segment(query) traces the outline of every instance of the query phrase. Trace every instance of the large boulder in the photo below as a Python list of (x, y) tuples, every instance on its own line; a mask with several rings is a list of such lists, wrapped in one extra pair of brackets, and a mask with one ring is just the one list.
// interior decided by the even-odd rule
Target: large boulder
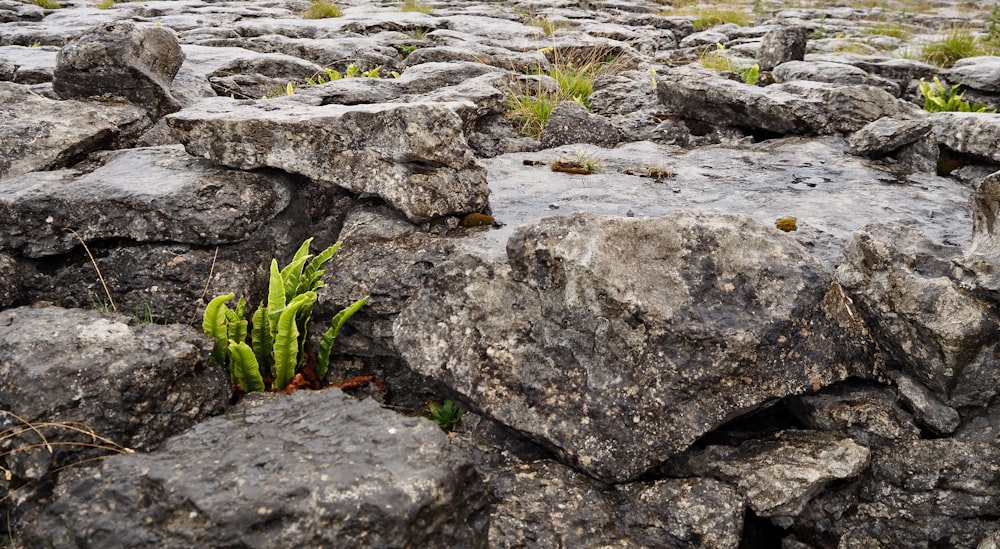
[(207, 361), (214, 342), (190, 326), (142, 324), (129, 317), (102, 313), (95, 310), (52, 308), (16, 308), (0, 312), (0, 406), (4, 436), (0, 447), (5, 478), (0, 483), (9, 520), (31, 522), (51, 493), (53, 481), (73, 464), (93, 462), (111, 452), (154, 449), (169, 437), (212, 415), (221, 413), (230, 395), (228, 377), (219, 365)]
[(75, 163), (91, 151), (126, 144), (137, 138), (139, 133), (150, 126), (143, 109), (127, 104), (81, 101), (56, 101), (34, 94), (24, 86), (0, 81), (0, 118), (4, 121), (0, 128), (0, 180), (29, 172), (59, 168)]
[(314, 180), (332, 183), (356, 193), (376, 195), (417, 223), (443, 215), (479, 211), (487, 206), (488, 193), (485, 169), (476, 161), (463, 136), (461, 120), (449, 106), (442, 104), (376, 104), (345, 107), (336, 105), (311, 106), (286, 98), (252, 102), (235, 102), (226, 98), (205, 101), (168, 117), (168, 124), (190, 154), (208, 158), (223, 165), (243, 169), (270, 167), (304, 175)]
[(807, 38), (811, 31), (803, 26), (783, 26), (769, 30), (762, 38), (757, 57), (758, 64), (761, 70), (768, 71), (772, 70), (780, 64), (792, 61), (801, 61), (805, 54)]
[(995, 366), (995, 357), (1000, 350), (996, 335), (1000, 325), (1000, 319), (991, 305), (970, 294), (950, 278), (952, 260), (959, 257), (961, 249), (932, 243), (918, 229), (897, 225), (870, 225), (857, 232), (845, 251), (845, 261), (837, 268), (835, 277), (857, 306), (893, 367), (915, 378), (941, 397), (944, 402), (953, 407), (986, 405), (1000, 390), (1000, 371)]
[(884, 90), (868, 86), (845, 86), (819, 82), (795, 81), (763, 87), (751, 86), (720, 77), (714, 72), (688, 66), (670, 70), (658, 77), (657, 93), (661, 104), (684, 117), (714, 124), (732, 126), (781, 134), (826, 134), (855, 131), (872, 121), (885, 116), (914, 116), (920, 111), (917, 107), (896, 98)]
[(945, 77), (952, 82), (971, 88), (987, 92), (1000, 92), (1000, 56), (978, 56), (961, 59), (955, 62), (953, 67), (944, 72)]
[(15, 251), (29, 258), (62, 254), (79, 246), (78, 237), (88, 241), (120, 238), (138, 242), (167, 242), (212, 245), (243, 241), (288, 206), (293, 191), (288, 175), (249, 172), (227, 169), (189, 155), (179, 145), (118, 151), (106, 154), (101, 165), (89, 172), (71, 169), (27, 174), (7, 180), (0, 188), (0, 249)]
[(857, 67), (843, 63), (824, 61), (798, 61), (786, 62), (774, 68), (773, 73), (775, 78), (780, 81), (805, 80), (845, 85), (862, 85), (878, 87), (895, 96), (900, 96), (900, 86), (894, 81), (871, 74)]
[(103, 24), (69, 42), (59, 52), (53, 76), (53, 89), (62, 99), (78, 99), (92, 97), (114, 96), (123, 97), (130, 102), (147, 110), (155, 118), (179, 110), (182, 106), (171, 96), (170, 89), (173, 79), (183, 63), (184, 55), (173, 31), (162, 27), (142, 27), (128, 21), (117, 21)]
[(981, 158), (994, 163), (1000, 163), (1000, 116), (988, 113), (943, 112), (934, 114), (929, 118), (932, 124), (934, 139), (940, 144), (956, 152)]
[(871, 377), (876, 360), (873, 349), (851, 318), (855, 314), (836, 286), (828, 291), (828, 272), (792, 238), (741, 215), (717, 215), (683, 212), (655, 219), (615, 218), (587, 214), (545, 219), (517, 230), (507, 243), (508, 265), (465, 256), (440, 266), (403, 309), (393, 326), (396, 345), (408, 366), (453, 388), (472, 406), (550, 448), (573, 465), (605, 481), (622, 482), (636, 478), (721, 423), (774, 398), (816, 390), (849, 376)]
[(105, 460), (98, 473), (63, 488), (62, 494), (25, 534), (25, 544), (32, 547), (132, 547), (150, 544), (165, 548), (204, 547), (486, 547), (486, 494), (470, 459), (435, 425), (426, 419), (401, 416), (370, 401), (357, 401), (336, 390), (319, 392), (304, 391), (291, 395), (263, 395), (247, 399), (229, 414), (209, 420), (171, 439), (157, 453), (116, 456)]

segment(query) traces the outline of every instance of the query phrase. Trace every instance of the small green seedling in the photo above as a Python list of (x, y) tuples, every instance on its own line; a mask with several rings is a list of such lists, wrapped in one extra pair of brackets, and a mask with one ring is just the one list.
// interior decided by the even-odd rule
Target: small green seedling
[(430, 418), (442, 428), (447, 431), (452, 431), (460, 424), (463, 416), (465, 415), (466, 411), (460, 408), (451, 400), (445, 400), (441, 403), (435, 402), (427, 402), (426, 410)]
[(921, 93), (925, 99), (923, 108), (929, 112), (963, 112), (996, 113), (997, 109), (990, 109), (985, 105), (978, 103), (971, 103), (964, 100), (964, 92), (959, 92), (960, 85), (953, 85), (947, 88), (935, 77), (932, 84), (921, 79), (919, 86)]

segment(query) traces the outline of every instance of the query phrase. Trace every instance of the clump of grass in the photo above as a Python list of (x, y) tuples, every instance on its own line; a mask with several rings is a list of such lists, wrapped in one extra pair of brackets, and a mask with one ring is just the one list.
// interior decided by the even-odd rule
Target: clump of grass
[(720, 72), (733, 72), (738, 74), (743, 82), (749, 85), (755, 85), (759, 79), (760, 73), (759, 65), (755, 64), (748, 66), (742, 64), (724, 54), (725, 47), (719, 44), (716, 50), (705, 51), (699, 58), (699, 62), (703, 67)]
[(695, 18), (692, 22), (695, 30), (699, 31), (722, 24), (733, 23), (740, 26), (744, 26), (750, 23), (750, 16), (746, 13), (742, 11), (733, 9), (712, 7), (698, 10)]
[(547, 122), (553, 108), (559, 101), (574, 101), (589, 109), (594, 79), (599, 75), (612, 73), (620, 69), (623, 63), (618, 61), (617, 57), (609, 56), (609, 52), (600, 48), (595, 48), (585, 53), (575, 54), (562, 54), (554, 48), (549, 47), (541, 51), (552, 58), (548, 71), (544, 73), (555, 80), (559, 86), (556, 91), (543, 90), (541, 83), (533, 90), (520, 86), (512, 92), (507, 101), (508, 115), (516, 124), (523, 135), (538, 138)]
[(310, 8), (303, 13), (302, 17), (306, 19), (319, 19), (339, 17), (343, 15), (343, 11), (340, 7), (325, 0), (310, 0), (311, 4)]
[(868, 35), (882, 36), (886, 36), (903, 40), (908, 39), (912, 34), (909, 30), (905, 29), (902, 25), (898, 23), (880, 22), (872, 27), (865, 29), (863, 32)]
[(516, 90), (508, 96), (506, 104), (507, 108), (507, 115), (515, 124), (519, 132), (523, 135), (537, 139), (539, 138), (552, 113), (553, 108), (559, 101), (559, 94), (542, 89), (540, 83), (535, 90), (531, 90), (526, 86)]
[(433, 10), (432, 6), (418, 2), (415, 0), (405, 0), (401, 6), (399, 11), (406, 12), (417, 12), (427, 14), (431, 13)]
[(44, 9), (57, 9), (61, 8), (61, 4), (56, 0), (33, 0), (34, 4)]
[(117, 3), (116, 0), (101, 0), (93, 6), (97, 9), (105, 10), (111, 8)]
[(574, 174), (587, 175), (597, 173), (603, 171), (603, 165), (593, 156), (585, 152), (577, 152), (574, 156), (560, 159), (552, 162), (550, 166), (551, 171)]
[(542, 29), (546, 36), (550, 36), (555, 33), (556, 30), (563, 28), (568, 28), (571, 26), (563, 22), (555, 22), (544, 16), (540, 16), (538, 17), (533, 17), (527, 18), (526, 23), (529, 25)]
[(959, 60), (963, 58), (995, 54), (999, 49), (980, 39), (969, 30), (956, 28), (951, 31), (941, 40), (928, 43), (921, 48), (920, 60), (945, 68), (950, 68)]

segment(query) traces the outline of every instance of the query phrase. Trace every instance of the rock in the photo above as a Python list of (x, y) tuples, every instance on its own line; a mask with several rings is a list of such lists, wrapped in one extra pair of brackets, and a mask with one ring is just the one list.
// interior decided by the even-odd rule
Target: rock
[(5, 57), (0, 57), (0, 81), (13, 81), (17, 72), (18, 65), (16, 65), (10, 60)]
[(741, 496), (732, 485), (705, 478), (687, 478), (683, 479), (664, 479), (648, 484), (631, 484), (619, 486), (617, 490), (624, 499), (618, 506), (622, 511), (624, 529), (644, 547), (682, 547), (735, 548), (739, 546), (743, 534), (744, 506)]
[(996, 549), (1000, 548), (1000, 530), (997, 530), (983, 538), (983, 540), (977, 545), (977, 549)]
[(873, 351), (851, 322), (836, 290), (827, 295), (825, 270), (789, 236), (740, 216), (682, 213), (656, 219), (614, 218), (585, 214), (547, 219), (518, 229), (507, 245), (510, 267), (466, 256), (440, 266), (404, 307), (392, 328), (396, 346), (409, 367), (447, 385), (489, 416), (548, 447), (580, 469), (610, 483), (632, 480), (685, 447), (710, 429), (773, 398), (818, 389), (851, 375), (872, 376)]
[(665, 72), (657, 88), (659, 100), (666, 107), (683, 116), (710, 123), (727, 125), (782, 134), (824, 134), (856, 131), (869, 122), (885, 116), (912, 115), (919, 111), (915, 106), (901, 101), (881, 89), (859, 86), (840, 86), (816, 82), (796, 81), (764, 87), (749, 86), (720, 77), (709, 71), (682, 67)]
[(996, 145), (1000, 136), (1000, 116), (984, 113), (943, 112), (934, 114), (929, 117), (932, 124), (934, 139), (939, 143), (958, 153), (976, 156), (995, 163), (1000, 163), (1000, 149)]
[(943, 439), (900, 441), (894, 446), (873, 452), (869, 469), (856, 481), (830, 490), (811, 501), (790, 529), (804, 539), (826, 539), (863, 534), (885, 547), (975, 547), (980, 540), (997, 529), (995, 512), (1000, 501), (1000, 449), (991, 445)]
[(916, 141), (929, 133), (931, 129), (931, 124), (926, 118), (910, 119), (899, 119), (888, 117), (884, 117), (871, 122), (852, 134), (847, 140), (852, 154), (874, 157), (881, 157), (892, 153)]
[(562, 101), (553, 108), (548, 122), (543, 129), (540, 138), (541, 146), (547, 148), (570, 144), (589, 143), (605, 147), (613, 147), (621, 141), (621, 136), (611, 121), (603, 116), (591, 114), (581, 105), (570, 101)]
[(976, 57), (967, 57), (956, 61), (954, 65), (943, 73), (948, 82), (956, 83), (966, 87), (988, 92), (1000, 92), (1000, 57), (994, 56), (980, 56)]
[(150, 124), (143, 111), (130, 105), (76, 101), (55, 101), (41, 97), (16, 84), (0, 82), (0, 116), (5, 122), (0, 128), (0, 180), (30, 172), (65, 167), (82, 159), (88, 152), (98, 149), (126, 145)]
[(749, 507), (760, 517), (794, 517), (802, 511), (811, 499), (832, 482), (855, 478), (868, 466), (870, 454), (869, 449), (850, 440), (833, 434), (807, 431), (782, 431), (769, 438), (744, 442), (738, 446), (708, 446), (704, 450), (689, 452), (681, 456), (668, 467), (676, 474), (713, 477), (735, 484), (747, 500)]
[(708, 478), (665, 479), (649, 483), (636, 483), (613, 487), (608, 487), (551, 460), (510, 466), (491, 473), (489, 491), (495, 503), (491, 516), (490, 546), (495, 548), (532, 546), (543, 547), (680, 547), (737, 548), (744, 520), (742, 498), (732, 486)]
[(915, 419), (922, 425), (938, 435), (946, 435), (952, 433), (959, 425), (961, 420), (956, 410), (944, 404), (930, 391), (916, 380), (900, 372), (890, 372), (890, 376), (897, 387), (901, 401), (913, 411)]
[(157, 452), (114, 457), (103, 461), (99, 475), (89, 476), (67, 490), (24, 535), (26, 544), (33, 547), (80, 547), (98, 543), (103, 547), (129, 547), (139, 543), (155, 543), (158, 547), (175, 548), (197, 546), (486, 547), (487, 503), (483, 487), (469, 460), (438, 427), (426, 419), (406, 417), (378, 407), (372, 400), (356, 401), (337, 390), (319, 392), (301, 391), (292, 395), (262, 395), (250, 398), (229, 414), (209, 420), (172, 439)]
[(30, 47), (12, 45), (0, 47), (0, 56), (6, 57), (17, 67), (11, 78), (4, 78), (0, 80), (7, 80), (26, 85), (42, 84), (51, 82), (53, 78), (53, 73), (56, 63), (56, 59), (59, 49), (51, 46)]
[(13, 306), (19, 302), (22, 296), (22, 283), (20, 270), (16, 260), (11, 255), (4, 253), (0, 253), (0, 310), (8, 308)]
[(170, 94), (171, 82), (183, 63), (184, 55), (173, 32), (163, 27), (140, 27), (126, 20), (101, 25), (69, 42), (59, 53), (53, 77), (53, 89), (62, 99), (79, 99), (93, 97), (120, 96), (145, 109), (155, 118), (178, 110), (182, 107)]
[(784, 62), (773, 69), (773, 74), (778, 81), (804, 80), (843, 85), (861, 85), (879, 87), (897, 98), (900, 94), (900, 85), (891, 80), (872, 75), (859, 68), (847, 64), (821, 61), (799, 61)]
[(119, 238), (140, 242), (168, 242), (207, 245), (233, 243), (249, 239), (254, 231), (288, 206), (292, 195), (290, 178), (281, 174), (253, 173), (220, 168), (203, 159), (188, 156), (179, 145), (112, 152), (104, 156), (102, 165), (92, 171), (66, 170), (27, 174), (7, 180), (0, 191), (0, 248), (34, 258), (65, 253), (79, 246), (78, 237), (86, 241)]
[[(229, 397), (228, 377), (220, 366), (207, 361), (213, 343), (198, 330), (182, 325), (137, 324), (128, 317), (101, 313), (95, 310), (51, 308), (15, 308), (0, 312), (0, 406), (3, 412), (3, 468), (11, 474), (0, 486), (10, 499), (5, 503), (13, 531), (18, 532), (20, 517), (30, 523), (46, 502), (54, 480), (73, 464), (93, 462), (111, 452), (124, 452), (128, 448), (151, 451), (166, 439), (207, 417), (221, 412)], [(51, 445), (52, 451), (40, 443), (39, 432)], [(26, 423), (38, 429), (26, 430)]]
[(841, 384), (827, 389), (816, 395), (804, 395), (793, 398), (791, 406), (797, 417), (810, 429), (839, 432), (851, 437), (855, 441), (867, 447), (882, 446), (901, 439), (907, 440), (920, 438), (920, 431), (911, 417), (896, 404), (896, 397), (889, 388), (864, 385), (845, 385)]
[[(267, 101), (238, 103), (223, 98), (205, 101), (168, 117), (168, 124), (190, 154), (205, 157), (224, 165), (241, 169), (252, 169), (268, 166), (338, 185), (353, 192), (377, 195), (416, 223), (444, 215), (479, 211), (487, 205), (488, 191), (485, 170), (474, 158), (462, 134), (461, 120), (444, 104), (383, 104), (349, 107), (331, 105), (316, 107), (275, 99)], [(245, 135), (254, 135), (254, 141), (246, 142)]]
[(757, 63), (762, 71), (769, 71), (781, 64), (791, 61), (801, 61), (805, 54), (807, 38), (811, 31), (807, 27), (798, 26), (776, 27), (769, 31), (763, 36), (757, 56)]
[(952, 407), (984, 405), (997, 394), (1000, 371), (993, 367), (993, 358), (1000, 344), (995, 337), (1000, 321), (988, 305), (967, 294), (950, 279), (950, 261), (961, 253), (957, 248), (933, 244), (916, 229), (901, 226), (869, 225), (857, 233), (845, 251), (845, 262), (836, 269), (835, 277), (859, 309), (892, 364), (898, 365), (903, 372), (914, 377), (942, 398), (943, 402)]

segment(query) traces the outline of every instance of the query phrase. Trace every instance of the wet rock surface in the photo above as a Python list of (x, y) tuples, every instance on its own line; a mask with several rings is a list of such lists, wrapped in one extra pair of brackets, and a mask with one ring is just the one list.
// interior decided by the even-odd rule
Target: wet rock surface
[[(550, 547), (989, 547), (1000, 528), (997, 487), (997, 308), (1000, 292), (998, 115), (987, 113), (925, 113), (919, 80), (958, 84), (966, 100), (1000, 107), (996, 56), (967, 57), (947, 69), (916, 60), (924, 46), (962, 27), (993, 48), (990, 5), (946, 1), (898, 8), (890, 3), (748, 2), (726, 6), (745, 19), (708, 21), (704, 5), (633, 2), (344, 2), (341, 17), (306, 18), (306, 0), (123, 2), (98, 10), (87, 0), (63, 0), (59, 9), (0, 0), (0, 316), (0, 355), (9, 375), (0, 381), (3, 453), (0, 508), (14, 546), (245, 546)], [(353, 396), (368, 395), (389, 409), (331, 392), (253, 397), (233, 407), (225, 372), (209, 363), (198, 323), (206, 300), (234, 290), (253, 304), (267, 297), (267, 262), (285, 263), (308, 236), (316, 249), (345, 242), (325, 274), (305, 354), (337, 311), (366, 294), (370, 300), (339, 334), (328, 381), (376, 377)], [(446, 398), (471, 411), (449, 437), (417, 416)], [(511, 106), (551, 98), (552, 114), (529, 138)], [(15, 414), (19, 410), (55, 444), (50, 452)], [(566, 75), (582, 73), (586, 84), (566, 91)], [(553, 163), (583, 167), (589, 174), (552, 171)], [(88, 373), (78, 379), (50, 377), (69, 368)]]

